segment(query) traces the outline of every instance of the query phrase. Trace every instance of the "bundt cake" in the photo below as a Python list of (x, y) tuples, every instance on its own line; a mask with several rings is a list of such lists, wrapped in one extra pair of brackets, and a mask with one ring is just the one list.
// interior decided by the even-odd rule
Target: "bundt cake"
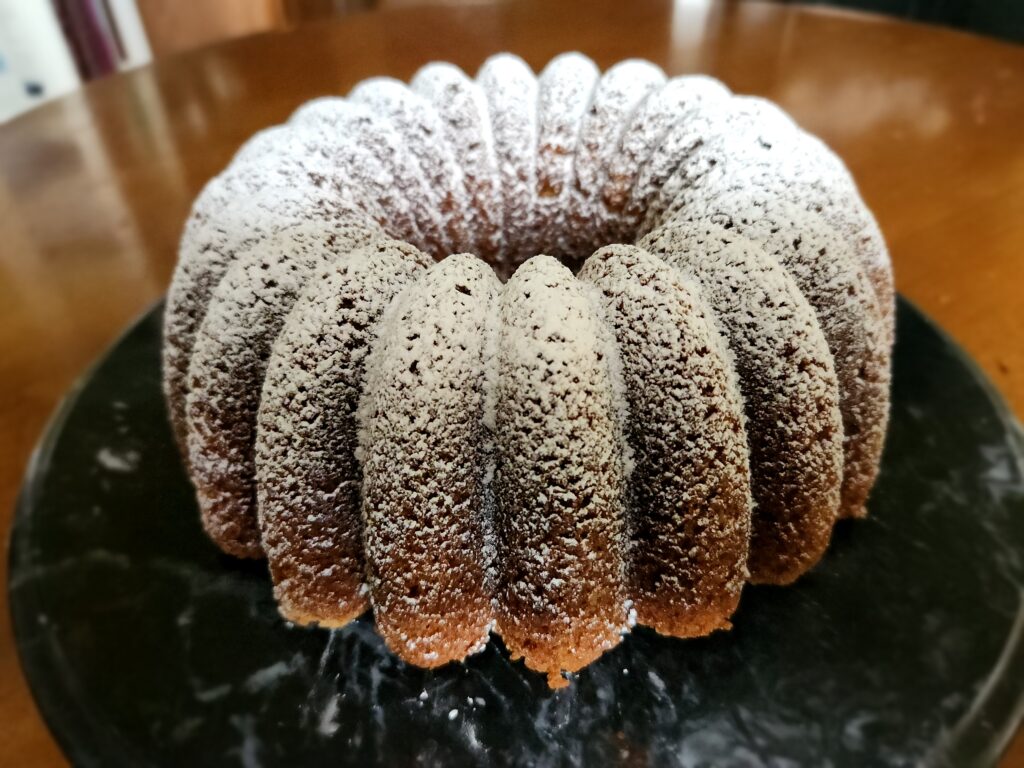
[(209, 537), (227, 554), (267, 558), (280, 613), (297, 624), (339, 627), (372, 608), (379, 634), (402, 660), (428, 667), (466, 658), (498, 632), (510, 653), (557, 685), (617, 644), (636, 622), (677, 638), (728, 628), (745, 582), (787, 585), (820, 561), (838, 517), (862, 515), (877, 474), (888, 416), (894, 290), (886, 244), (841, 160), (774, 106), (702, 76), (668, 77), (648, 61), (626, 60), (602, 74), (590, 59), (572, 52), (553, 59), (538, 77), (517, 57), (502, 53), (485, 62), (475, 79), (450, 64), (428, 64), (407, 84), (388, 78), (367, 79), (348, 95), (306, 103), (283, 125), (256, 134), (202, 191), (187, 222), (165, 308), (163, 366), (169, 414)]

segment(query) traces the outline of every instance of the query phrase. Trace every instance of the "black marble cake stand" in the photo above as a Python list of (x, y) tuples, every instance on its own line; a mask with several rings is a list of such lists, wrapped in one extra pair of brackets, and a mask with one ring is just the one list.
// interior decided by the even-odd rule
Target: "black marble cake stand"
[(549, 692), (542, 678), (509, 661), (498, 640), (469, 662), (430, 672), (406, 666), (387, 652), (367, 616), (335, 633), (291, 627), (276, 615), (265, 565), (224, 558), (205, 538), (168, 428), (159, 382), (160, 321), (156, 308), (131, 329), (80, 383), (54, 418), (28, 471), (10, 543), (10, 603), (21, 660), (40, 710), (70, 760), (81, 766), (549, 765), (826, 766), (984, 765), (993, 763), (1020, 719), (1024, 681), (1024, 467), (1020, 429), (976, 368), (950, 340), (905, 302), (899, 308), (892, 424), (882, 473), (866, 521), (840, 523), (824, 562), (792, 588), (747, 588), (732, 631), (693, 641), (671, 640), (640, 629), (560, 691)]

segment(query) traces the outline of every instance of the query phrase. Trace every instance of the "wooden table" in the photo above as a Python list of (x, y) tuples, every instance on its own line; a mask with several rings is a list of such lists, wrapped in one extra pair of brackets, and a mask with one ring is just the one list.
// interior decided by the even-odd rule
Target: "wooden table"
[[(244, 139), (260, 128), (283, 120), (301, 102), (316, 95), (345, 92), (361, 78), (385, 73), (405, 79), (429, 59), (450, 59), (473, 73), (486, 56), (501, 49), (517, 52), (537, 69), (561, 50), (579, 48), (604, 67), (631, 55), (650, 58), (671, 74), (702, 71), (717, 76), (738, 92), (760, 94), (778, 102), (804, 126), (830, 143), (849, 164), (891, 244), (899, 289), (942, 324), (975, 356), (1019, 414), (1024, 409), (1024, 48), (955, 32), (859, 15), (763, 4), (670, 3), (664, 0), (577, 0), (560, 3), (538, 0), (376, 12), (212, 48), (100, 82), (0, 128), (0, 447), (0, 525), (6, 531), (25, 463), (52, 409), (73, 380), (128, 322), (163, 294), (174, 263), (177, 239), (192, 199)], [(6, 619), (0, 639), (0, 754), (25, 767), (63, 764), (25, 688)], [(1002, 764), (1024, 767), (1024, 738), (1019, 737)]]

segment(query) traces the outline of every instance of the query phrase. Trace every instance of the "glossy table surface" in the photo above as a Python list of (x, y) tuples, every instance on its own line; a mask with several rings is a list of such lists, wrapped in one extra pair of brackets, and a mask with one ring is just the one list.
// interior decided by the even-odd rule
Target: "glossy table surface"
[[(0, 449), (0, 525), (6, 531), (26, 460), (51, 411), (73, 380), (131, 319), (163, 294), (173, 266), (177, 239), (192, 198), (245, 138), (261, 127), (283, 120), (300, 102), (317, 95), (345, 92), (361, 78), (384, 73), (407, 79), (426, 60), (448, 59), (473, 72), (489, 53), (516, 51), (537, 69), (563, 49), (580, 49), (604, 67), (630, 55), (650, 58), (671, 73), (703, 72), (722, 78), (733, 90), (770, 97), (835, 148), (850, 166), (890, 243), (899, 289), (956, 337), (984, 368), (1018, 414), (1024, 413), (1024, 112), (1024, 48), (940, 29), (858, 15), (755, 3), (731, 4), (577, 0), (557, 4), (540, 1), (412, 8), (367, 14), (206, 49), (94, 85), (0, 127)], [(39, 718), (19, 670), (4, 609), (4, 625), (0, 633), (0, 754), (20, 766), (61, 765), (62, 759)], [(1002, 764), (1024, 767), (1024, 741), (1019, 737)]]

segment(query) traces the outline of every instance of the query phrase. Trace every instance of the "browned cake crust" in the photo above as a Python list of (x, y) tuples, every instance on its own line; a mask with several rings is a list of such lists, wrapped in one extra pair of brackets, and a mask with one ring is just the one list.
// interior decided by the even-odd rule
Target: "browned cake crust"
[[(187, 417), (188, 371), (197, 335), (216, 287), (238, 255), (283, 229), (306, 223), (320, 222), (323, 227), (342, 227), (350, 214), (330, 190), (316, 188), (306, 175), (296, 174), (288, 189), (267, 185), (266, 174), (269, 168), (289, 166), (297, 161), (293, 158), (256, 164), (244, 164), (211, 181), (197, 200), (182, 237), (176, 266), (164, 308), (162, 360), (163, 385), (174, 435), (187, 459)], [(307, 173), (316, 175), (319, 166), (311, 159)], [(374, 228), (363, 225), (358, 230), (369, 236)]]
[(431, 267), (422, 278), (404, 290), (389, 311), (368, 365), (366, 391), (361, 407), (361, 449), (364, 472), (362, 508), (370, 593), (378, 630), (390, 648), (407, 661), (427, 668), (462, 659), (486, 646), (494, 619), (491, 575), (494, 557), (487, 484), (491, 469), (491, 434), (485, 413), (493, 408), (493, 371), (497, 309), (501, 286), (492, 269), (474, 256), (454, 255)]
[[(750, 188), (768, 190), (773, 197), (790, 205), (819, 215), (834, 231), (834, 236), (848, 248), (855, 261), (859, 263), (875, 294), (886, 338), (891, 346), (893, 335), (894, 283), (886, 246), (845, 165), (822, 141), (801, 130), (778, 106), (760, 97), (732, 96), (703, 107), (674, 131), (676, 143), (699, 150), (685, 153), (673, 172), (663, 178), (645, 205), (643, 232), (693, 206), (689, 191), (700, 188), (708, 176), (720, 192), (729, 187), (734, 193)], [(671, 157), (680, 153), (669, 148), (664, 153)]]
[(700, 636), (716, 629), (728, 628), (746, 578), (752, 504), (742, 400), (727, 348), (713, 324), (696, 285), (660, 259), (634, 246), (608, 246), (597, 251), (586, 263), (578, 276), (601, 290), (604, 308), (619, 348), (630, 413), (628, 435), (633, 457), (626, 517), (630, 536), (628, 555), (628, 588), (639, 623), (678, 637)]
[(503, 216), (502, 194), (486, 98), (481, 88), (459, 68), (447, 63), (431, 63), (419, 69), (409, 87), (428, 101), (433, 107), (440, 119), (442, 133), (434, 139), (447, 145), (455, 160), (456, 182), (461, 188), (459, 196), (468, 203), (457, 207), (462, 216), (461, 241), (452, 248), (464, 248), (495, 264), (501, 251)]
[(582, 263), (598, 246), (611, 242), (594, 236), (605, 231), (617, 215), (606, 208), (601, 195), (607, 176), (607, 168), (618, 151), (619, 143), (631, 115), (642, 106), (649, 96), (660, 91), (666, 79), (661, 69), (644, 60), (630, 59), (609, 68), (599, 79), (591, 98), (590, 105), (580, 122), (576, 150), (572, 159), (572, 177), (567, 203), (566, 219), (558, 251), (571, 257), (574, 263)]
[(537, 135), (535, 154), (536, 170), (533, 209), (533, 219), (538, 235), (536, 252), (548, 253), (560, 258), (577, 268), (583, 259), (574, 259), (569, 250), (570, 244), (567, 224), (575, 174), (574, 159), (579, 146), (580, 128), (592, 103), (600, 72), (591, 60), (577, 53), (566, 53), (554, 58), (539, 75), (536, 119)]
[(623, 432), (625, 406), (614, 343), (602, 319), (598, 298), (553, 257), (537, 256), (521, 266), (502, 291), (496, 421), (497, 467), (495, 477), (497, 549), (497, 628), (514, 658), (522, 657), (528, 667), (548, 674), (551, 685), (561, 685), (560, 672), (580, 669), (617, 644), (628, 625), (625, 583), (625, 537), (623, 507), (626, 476), (626, 449)]
[(659, 228), (640, 242), (697, 282), (729, 345), (744, 400), (755, 506), (750, 562), (752, 580), (787, 584), (818, 562), (827, 547), (839, 503), (843, 461), (839, 387), (828, 346), (814, 312), (787, 271), (752, 240), (712, 222), (679, 222)]
[(205, 528), (212, 539), (226, 552), (243, 557), (258, 557), (263, 554), (257, 520), (254, 451), (257, 413), (266, 366), (274, 342), (307, 279), (354, 247), (351, 240), (319, 225), (302, 225), (283, 230), (239, 253), (218, 286), (197, 335), (189, 369), (187, 405), (189, 461)]
[(844, 460), (840, 515), (860, 516), (879, 469), (888, 415), (890, 379), (890, 349), (877, 297), (863, 267), (849, 246), (817, 212), (792, 205), (753, 183), (738, 190), (717, 191), (722, 179), (716, 174), (704, 185), (689, 192), (694, 202), (690, 214), (679, 214), (680, 220), (712, 221), (756, 241), (785, 267), (815, 311), (832, 355), (840, 389), (840, 408), (843, 419)]
[(501, 248), (495, 268), (501, 278), (506, 280), (518, 266), (539, 251), (538, 232), (535, 222), (534, 199), (536, 184), (537, 101), (538, 83), (534, 73), (520, 57), (506, 53), (492, 56), (481, 67), (476, 79), (487, 100), (490, 124), (494, 140), (503, 210), (503, 225)]
[(298, 623), (340, 627), (369, 608), (363, 553), (360, 507), (362, 474), (356, 455), (358, 432), (356, 413), (363, 387), (365, 360), (376, 337), (379, 318), (399, 290), (419, 276), (432, 260), (408, 244), (381, 239), (320, 267), (311, 277), (273, 346), (260, 399), (255, 452), (260, 534), (274, 584), (274, 594), (283, 617)]

